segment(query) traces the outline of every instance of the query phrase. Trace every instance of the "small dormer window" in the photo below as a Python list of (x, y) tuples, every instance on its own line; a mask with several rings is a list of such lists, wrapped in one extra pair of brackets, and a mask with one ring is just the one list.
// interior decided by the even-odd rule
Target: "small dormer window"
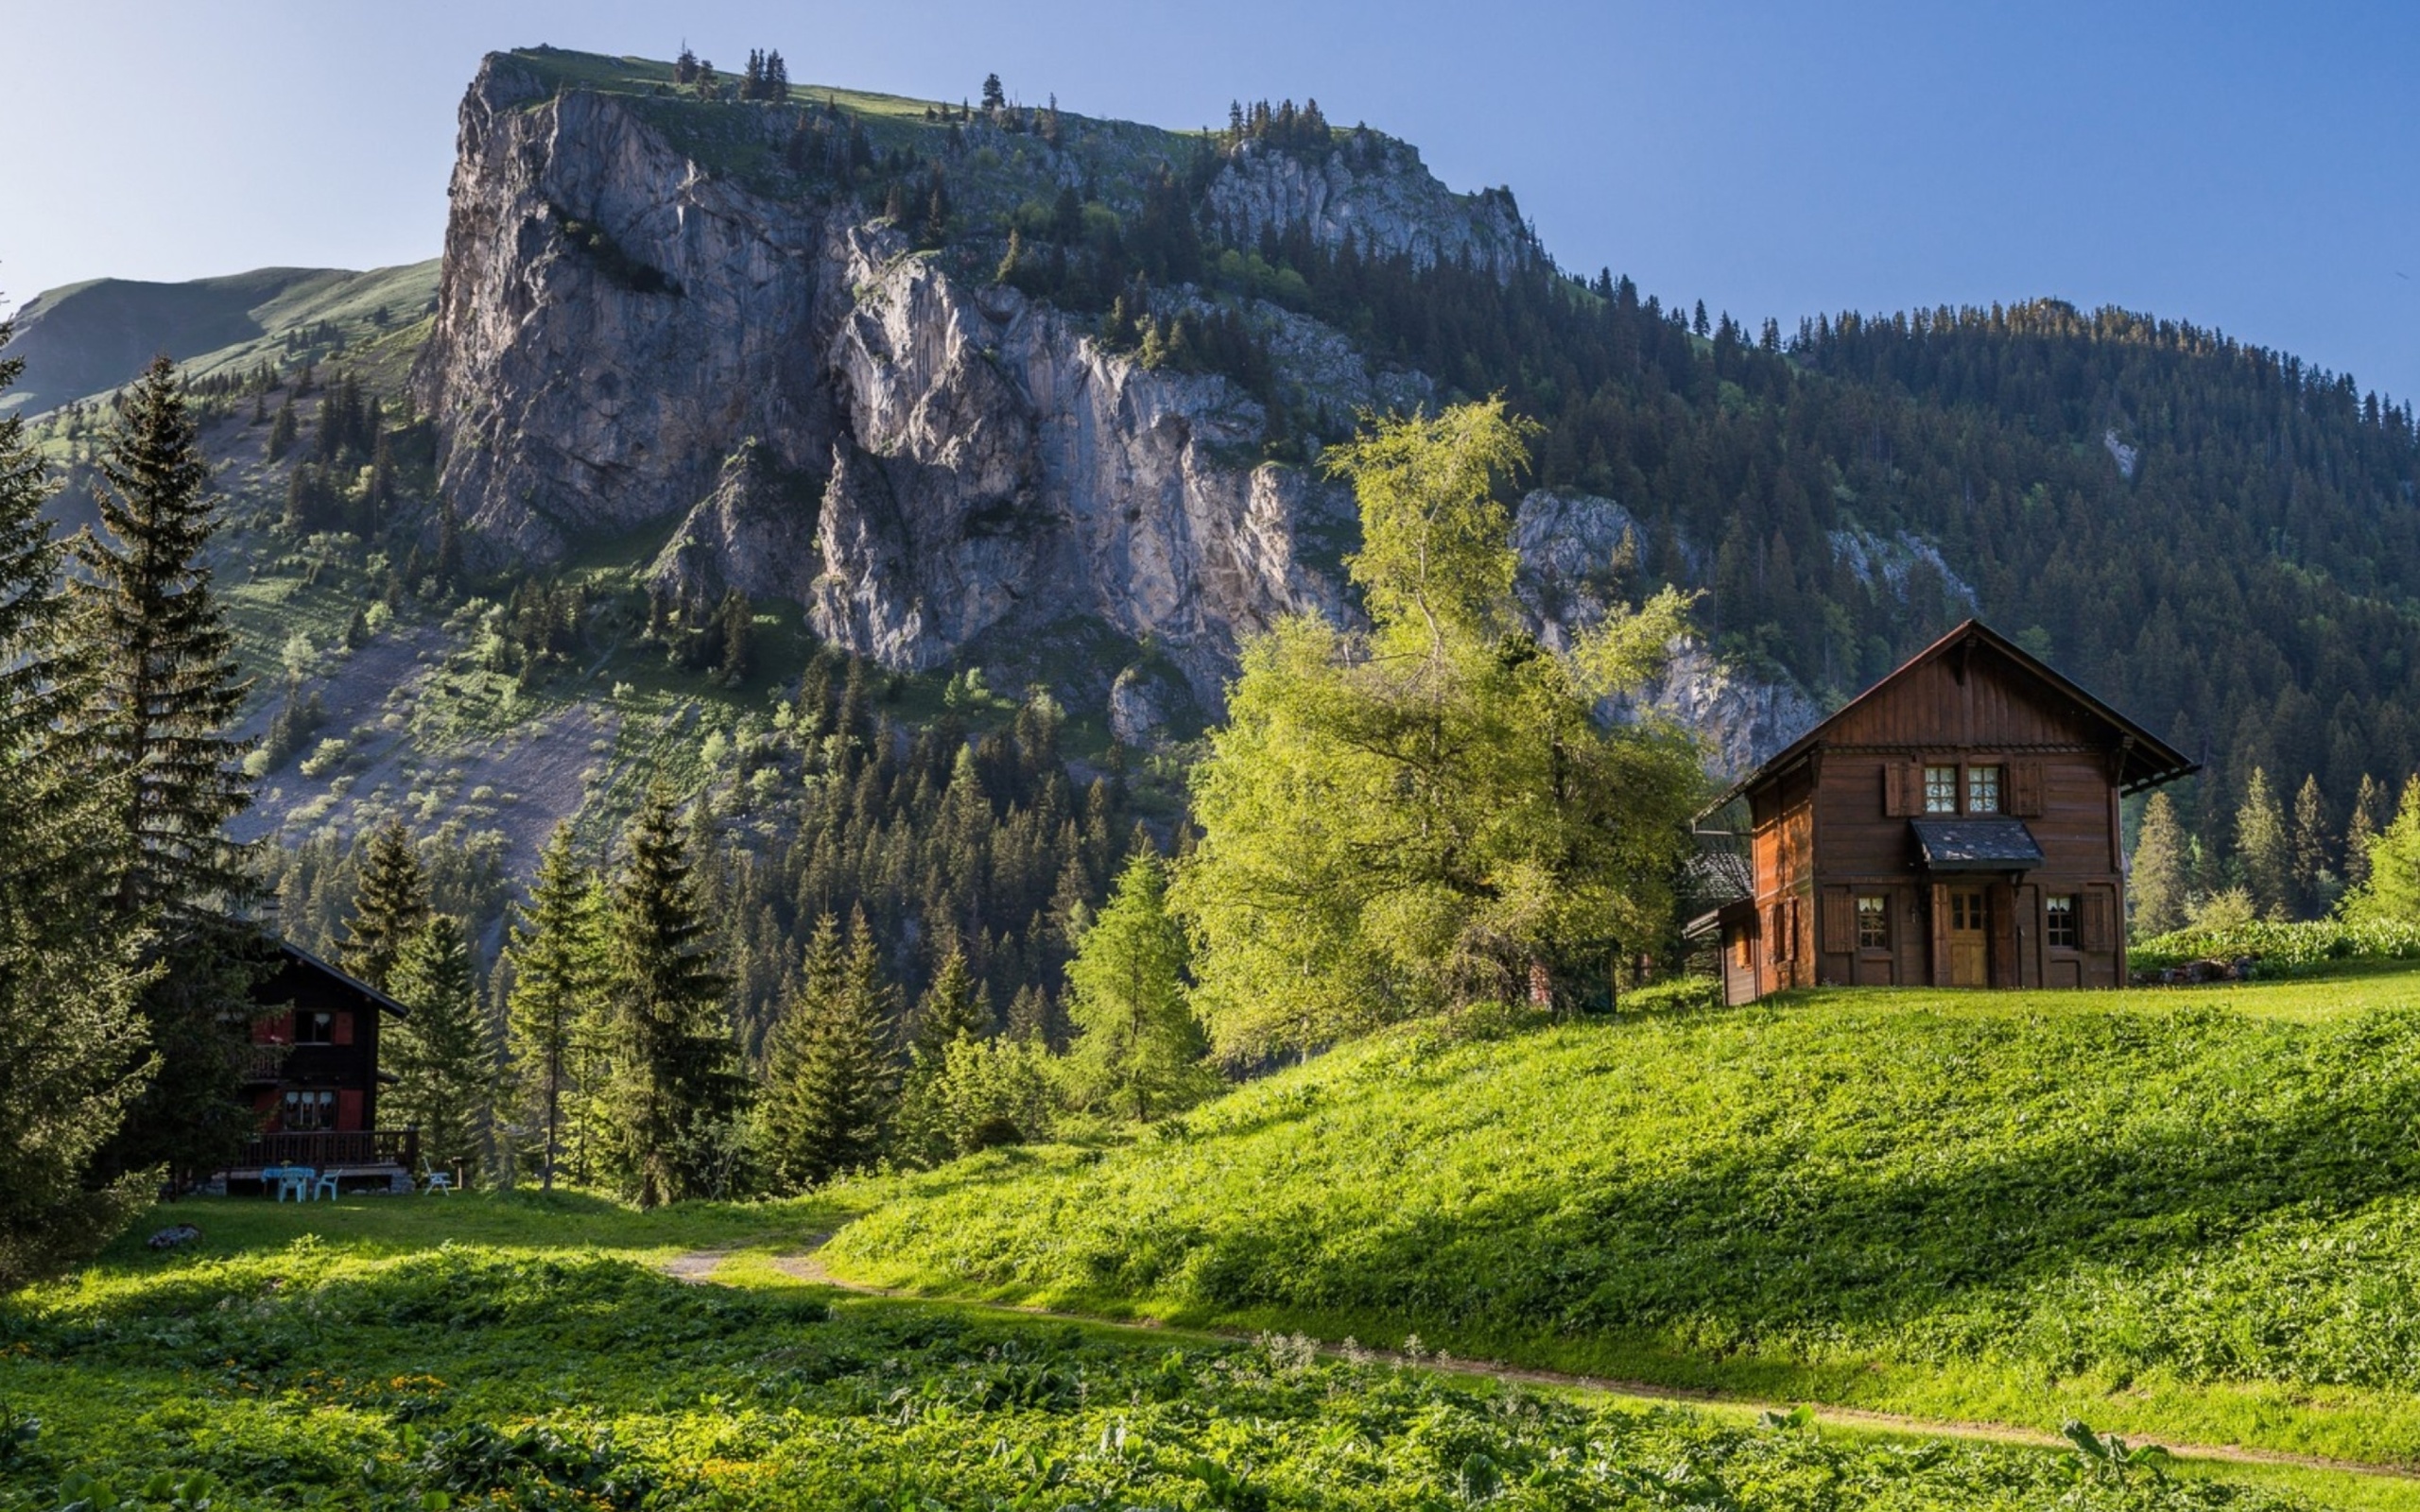
[(317, 1012), (299, 1012), (295, 1018), (296, 1040), (298, 1044), (326, 1045), (334, 1042), (335, 1013), (320, 1011)]
[(1997, 765), (1975, 765), (1967, 768), (1967, 798), (1966, 812), (1973, 814), (1996, 814), (2002, 811), (2001, 791), (2001, 768)]
[(1928, 814), (1954, 814), (1958, 813), (1958, 768), (1954, 765), (1927, 765), (1924, 769), (1924, 785), (1925, 812)]

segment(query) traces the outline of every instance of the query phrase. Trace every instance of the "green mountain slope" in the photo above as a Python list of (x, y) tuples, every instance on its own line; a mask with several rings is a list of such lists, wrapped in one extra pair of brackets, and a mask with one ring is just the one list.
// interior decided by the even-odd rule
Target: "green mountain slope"
[(2420, 978), (2405, 974), (2197, 992), (2056, 994), (1824, 993), (1738, 1010), (1640, 1018), (1455, 1043), (1417, 1033), (1355, 1045), (1241, 1090), (1123, 1148), (987, 1155), (925, 1177), (838, 1236), (828, 1252), (838, 1275), (953, 1294), (1396, 1343), (1411, 1332), (1456, 1353), (1612, 1376), (2055, 1428), (2063, 1412), (2121, 1430), (2420, 1464), (2420, 1161), (2406, 1133), (2420, 1109)]
[(26, 361), (26, 378), (0, 404), (32, 413), (108, 391), (128, 381), (160, 352), (177, 359), (190, 378), (205, 378), (274, 356), (290, 357), (289, 337), (317, 335), (322, 351), (332, 345), (323, 325), (354, 337), (419, 320), (435, 293), (439, 263), (429, 262), (360, 273), (337, 269), (271, 268), (177, 284), (101, 279), (45, 291), (25, 303), (7, 354)]

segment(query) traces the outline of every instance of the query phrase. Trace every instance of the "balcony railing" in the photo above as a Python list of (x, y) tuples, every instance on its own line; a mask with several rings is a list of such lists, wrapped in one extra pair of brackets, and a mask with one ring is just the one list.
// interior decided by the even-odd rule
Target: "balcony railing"
[(408, 1172), (417, 1169), (419, 1162), (418, 1129), (407, 1128), (397, 1130), (334, 1130), (272, 1132), (253, 1136), (233, 1168), (248, 1169), (284, 1165), (308, 1166), (320, 1171), (344, 1167), (397, 1166)]
[(282, 1079), (285, 1063), (292, 1047), (285, 1044), (266, 1043), (246, 1045), (236, 1052), (239, 1074), (244, 1084), (250, 1086), (275, 1084)]

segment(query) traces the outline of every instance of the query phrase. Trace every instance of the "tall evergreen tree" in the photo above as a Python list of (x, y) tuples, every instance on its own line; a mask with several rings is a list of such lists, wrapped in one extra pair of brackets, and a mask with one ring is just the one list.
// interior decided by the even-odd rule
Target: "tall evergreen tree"
[(2244, 887), (2260, 917), (2281, 919), (2290, 917), (2292, 891), (2292, 850), (2282, 810), (2263, 768), (2254, 766), (2236, 816), (2236, 855)]
[(808, 949), (803, 981), (776, 1027), (765, 1133), (773, 1166), (786, 1185), (812, 1187), (872, 1164), (880, 1155), (897, 1097), (891, 1043), (895, 1016), (892, 991), (882, 972), (879, 946), (861, 910), (852, 914), (844, 947), (832, 915), (822, 916)]
[(1155, 853), (1142, 848), (1131, 859), (1112, 897), (1085, 934), (1066, 972), (1076, 1037), (1063, 1068), (1070, 1091), (1079, 1102), (1144, 1120), (1195, 1102), (1216, 1086), (1216, 1074), (1204, 1063), (1207, 1040), (1185, 998), (1186, 943), (1167, 907), (1167, 867)]
[(2420, 923), (2420, 775), (2408, 780), (2394, 818), (2366, 847), (2369, 871), (2363, 885), (2345, 899), (2343, 912), (2353, 919), (2383, 922)]
[(562, 1143), (565, 1097), (574, 1091), (583, 1028), (596, 1011), (603, 972), (596, 879), (573, 855), (570, 826), (559, 825), (541, 856), (539, 873), (510, 936), (508, 956), (513, 971), (507, 1011), (508, 1044), (515, 1114), (537, 1130), (541, 1186), (551, 1191)]
[(2344, 846), (2344, 876), (2349, 888), (2358, 889), (2366, 885), (2370, 876), (2369, 847), (2385, 821), (2385, 792), (2375, 778), (2365, 772), (2361, 775), (2346, 828)]
[(406, 946), (420, 936), (433, 914), (430, 886), (410, 833), (400, 818), (390, 818), (372, 833), (366, 850), (347, 934), (339, 944), (339, 957), (344, 969), (373, 988), (387, 991), (397, 962)]
[(2334, 902), (2339, 884), (2330, 863), (2325, 804), (2316, 775), (2308, 775), (2296, 795), (2293, 808), (2291, 840), (2292, 882), (2301, 908), (2308, 915), (2324, 915)]
[(2134, 912), (2133, 926), (2137, 936), (2150, 937), (2183, 928), (2187, 920), (2187, 907), (2190, 890), (2188, 841), (2168, 793), (2155, 790), (2146, 804), (2131, 866), (2130, 890)]
[(237, 1099), (236, 1057), (255, 1010), (249, 994), (268, 958), (257, 929), (239, 915), (253, 894), (247, 850), (229, 839), (224, 824), (250, 805), (251, 792), (239, 765), (249, 744), (229, 733), (247, 691), (202, 554), (217, 520), (195, 422), (171, 362), (158, 358), (122, 398), (101, 459), (100, 530), (81, 537), (77, 554), (84, 574), (73, 592), (97, 662), (86, 720), (93, 765), (112, 782), (114, 902), (121, 927), (151, 929), (147, 961), (155, 970), (141, 1001), (160, 1070), (95, 1166), (108, 1175), (166, 1163), (177, 1179), (197, 1177), (233, 1153), (251, 1120)]
[[(89, 688), (90, 667), (75, 636), (60, 572), (66, 550), (40, 510), (54, 487), (19, 415), (0, 411), (0, 1296), (66, 1268), (99, 1248), (147, 1194), (139, 1173), (88, 1182), (87, 1170), (142, 1091), (154, 1067), (136, 1004), (135, 937), (112, 910), (113, 783), (95, 779), (72, 721)], [(17, 380), (24, 362), (0, 359), (0, 394)], [(0, 321), (0, 350), (13, 332)]]
[(728, 1184), (735, 1119), (744, 1087), (735, 1068), (735, 1046), (726, 1006), (729, 984), (710, 955), (707, 922), (697, 904), (697, 880), (671, 794), (661, 786), (652, 791), (628, 830), (629, 859), (614, 892), (610, 930), (614, 1052), (610, 1115), (614, 1126), (614, 1167), (624, 1189), (644, 1207), (714, 1193)]
[(458, 918), (439, 913), (427, 919), (398, 954), (391, 972), (392, 995), (410, 1011), (393, 1032), (389, 1064), (399, 1081), (387, 1095), (391, 1111), (420, 1129), (422, 1158), (430, 1167), (476, 1171), (484, 1161), (493, 1083), (493, 1057), (464, 931)]

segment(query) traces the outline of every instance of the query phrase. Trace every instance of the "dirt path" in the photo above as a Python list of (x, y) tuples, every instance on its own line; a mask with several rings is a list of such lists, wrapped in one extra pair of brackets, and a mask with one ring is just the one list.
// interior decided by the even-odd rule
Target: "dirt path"
[[(2025, 1447), (2067, 1448), (2069, 1441), (2058, 1434), (2005, 1423), (1939, 1419), (1813, 1402), (1774, 1401), (1711, 1389), (1680, 1388), (1652, 1383), (1592, 1377), (1429, 1354), (1416, 1358), (1395, 1351), (1357, 1348), (1349, 1353), (1356, 1360), (1427, 1369), (1516, 1384), (1598, 1392), (1666, 1405), (1720, 1407), (1786, 1414), (1803, 1405), (1819, 1423)], [(969, 1300), (854, 1282), (832, 1275), (818, 1257), (829, 1234), (805, 1235), (798, 1251), (764, 1257), (776, 1270), (797, 1280), (867, 1296), (936, 1302), (990, 1312), (1144, 1332), (1161, 1330), (1157, 1321), (1117, 1319), (1024, 1305)], [(2229, 1445), (2162, 1444), (2178, 1458), (2220, 1463), (2302, 1468), (2402, 1480), (2420, 1480), (2420, 1472), (2388, 1466)], [(666, 1273), (692, 1282), (712, 1283), (715, 1270), (735, 1251), (727, 1247), (686, 1252), (665, 1263)], [(1252, 1343), (1254, 1335), (1213, 1330), (1184, 1330), (1187, 1333), (1228, 1342)], [(1342, 1345), (1315, 1340), (1314, 1349), (1324, 1358), (1344, 1360), (1349, 1354)]]

